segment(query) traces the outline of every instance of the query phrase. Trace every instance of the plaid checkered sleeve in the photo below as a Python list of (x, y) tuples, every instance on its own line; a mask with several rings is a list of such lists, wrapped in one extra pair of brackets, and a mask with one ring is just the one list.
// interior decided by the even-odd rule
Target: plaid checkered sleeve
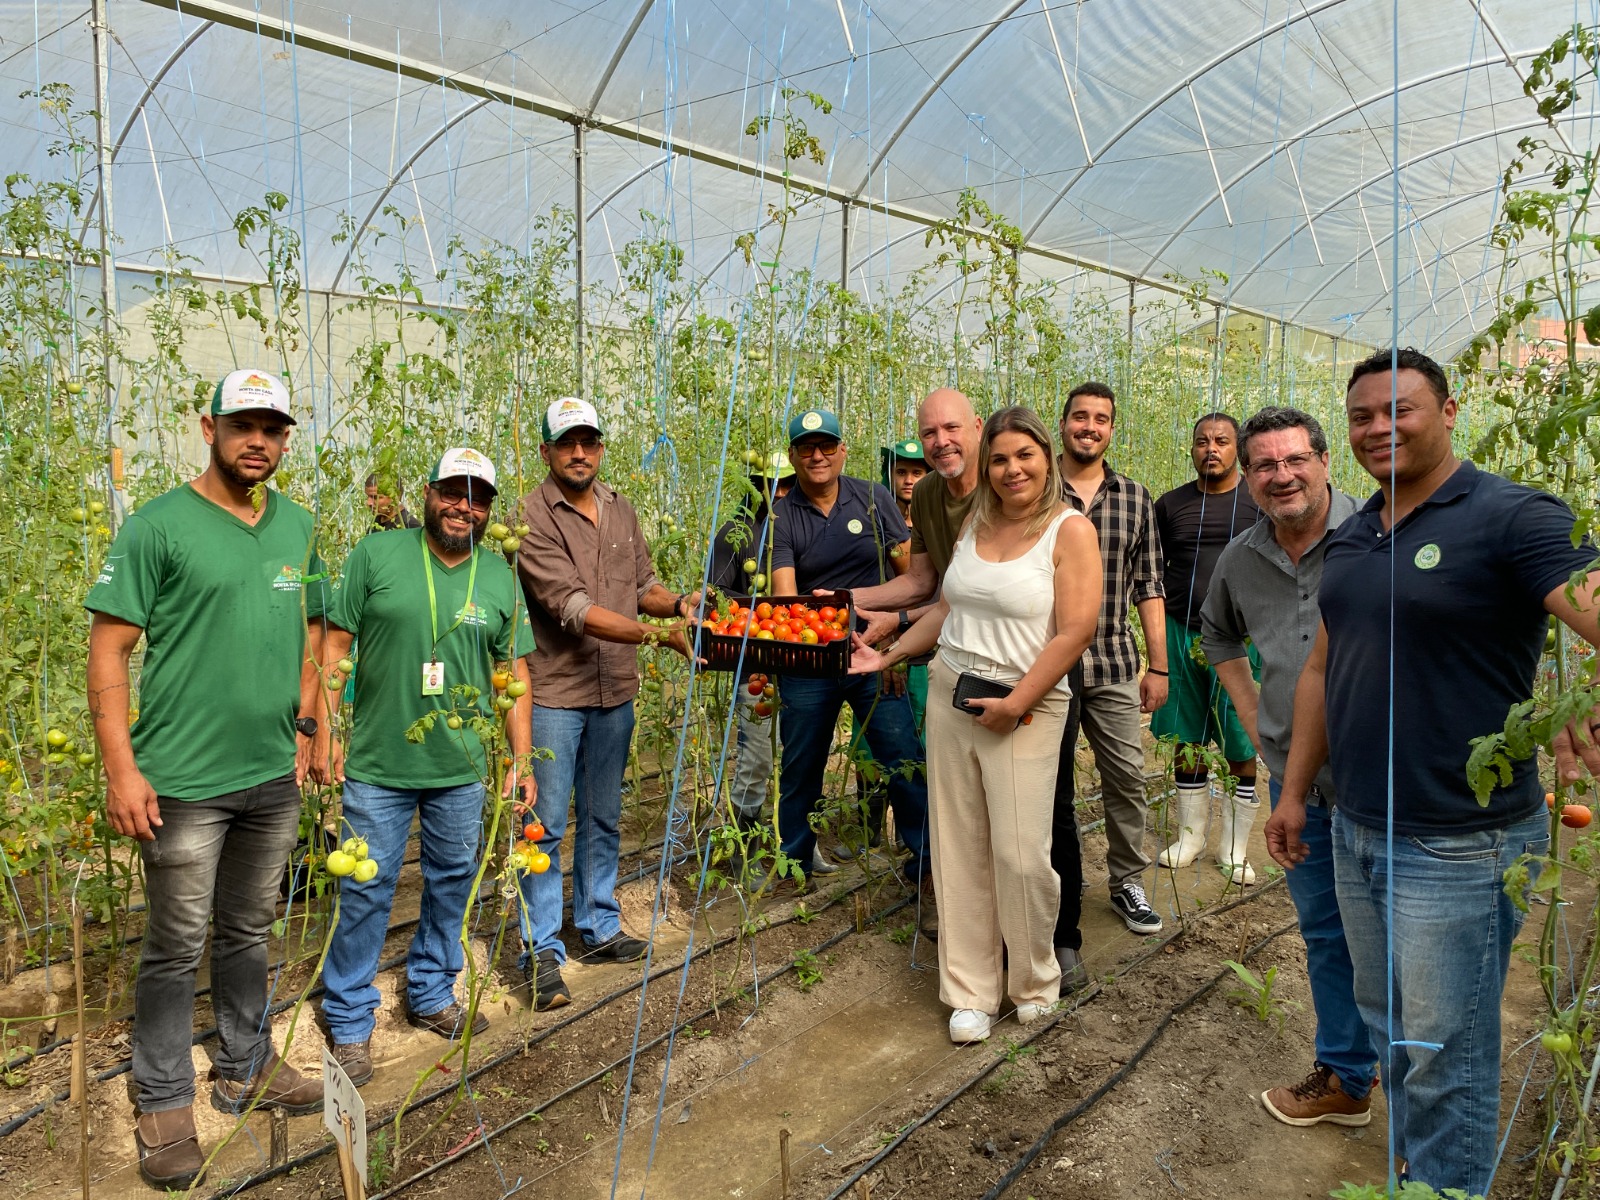
[(1098, 536), (1104, 569), (1104, 592), (1095, 637), (1083, 659), (1085, 687), (1124, 682), (1135, 677), (1140, 671), (1140, 657), (1130, 622), (1130, 610), (1143, 600), (1165, 596), (1161, 579), (1161, 550), (1151, 497), (1146, 487), (1106, 467), (1106, 479), (1087, 506), (1069, 486), (1062, 487), (1065, 500), (1092, 520)]

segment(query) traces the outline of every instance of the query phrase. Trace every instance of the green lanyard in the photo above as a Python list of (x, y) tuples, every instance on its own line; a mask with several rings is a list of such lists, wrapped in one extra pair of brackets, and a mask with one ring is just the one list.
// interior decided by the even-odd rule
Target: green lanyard
[(476, 545), (472, 549), (466, 600), (453, 623), (441, 635), (437, 629), (437, 603), (431, 563), (432, 556), (428, 548), (425, 532), (419, 531), (419, 541), (424, 562), (430, 610), (430, 630), (433, 636), (432, 653), (436, 654), (439, 642), (461, 624), (467, 610), (471, 608), (475, 585), (476, 569), (479, 555)]

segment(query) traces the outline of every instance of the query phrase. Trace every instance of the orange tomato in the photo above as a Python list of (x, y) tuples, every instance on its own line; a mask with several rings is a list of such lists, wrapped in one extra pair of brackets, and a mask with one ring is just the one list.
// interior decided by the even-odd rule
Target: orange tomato
[(1561, 823), (1570, 828), (1585, 828), (1591, 823), (1591, 812), (1588, 806), (1580, 804), (1566, 804), (1561, 811)]
[(1548, 809), (1553, 811), (1555, 807), (1555, 802), (1556, 798), (1554, 792), (1547, 792), (1545, 798), (1545, 802)]
[(763, 621), (770, 620), (773, 616), (773, 608), (771, 604), (764, 601), (756, 606), (754, 610), (758, 619)]

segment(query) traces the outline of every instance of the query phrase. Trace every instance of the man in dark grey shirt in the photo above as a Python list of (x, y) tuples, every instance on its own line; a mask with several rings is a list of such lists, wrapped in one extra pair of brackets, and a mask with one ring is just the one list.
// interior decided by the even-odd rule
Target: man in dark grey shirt
[[(1330, 487), (1326, 436), (1315, 418), (1293, 408), (1267, 407), (1248, 419), (1239, 433), (1239, 456), (1252, 497), (1268, 518), (1229, 543), (1219, 558), (1201, 611), (1202, 647), (1269, 771), (1270, 803), (1277, 805), (1287, 762), (1296, 682), (1314, 642), (1320, 619), (1318, 596), (1327, 537), (1357, 508), (1353, 499)], [(1289, 1125), (1304, 1126), (1324, 1122), (1361, 1126), (1370, 1122), (1370, 1092), (1377, 1057), (1353, 994), (1353, 970), (1336, 896), (1330, 827), (1333, 796), (1331, 770), (1324, 764), (1308, 804), (1304, 839), (1312, 851), (1287, 880), (1307, 948), (1308, 971), (1317, 1021), (1316, 1062), (1306, 1081), (1261, 1093), (1266, 1110)], [(1258, 651), (1262, 667), (1259, 696), (1247, 656), (1246, 638)]]

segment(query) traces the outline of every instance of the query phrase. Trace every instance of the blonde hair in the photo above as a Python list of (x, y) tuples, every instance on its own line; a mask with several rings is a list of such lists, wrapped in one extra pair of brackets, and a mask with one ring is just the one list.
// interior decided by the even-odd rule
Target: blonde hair
[(993, 525), (1000, 515), (1001, 501), (989, 478), (991, 448), (994, 438), (1005, 433), (1020, 433), (1034, 441), (1040, 448), (1047, 466), (1044, 490), (1028, 518), (1024, 531), (1029, 537), (1042, 532), (1061, 503), (1062, 493), (1060, 474), (1051, 436), (1042, 419), (1032, 410), (1023, 406), (1010, 406), (994, 412), (984, 423), (977, 457), (980, 465), (980, 479), (971, 510), (974, 531)]

